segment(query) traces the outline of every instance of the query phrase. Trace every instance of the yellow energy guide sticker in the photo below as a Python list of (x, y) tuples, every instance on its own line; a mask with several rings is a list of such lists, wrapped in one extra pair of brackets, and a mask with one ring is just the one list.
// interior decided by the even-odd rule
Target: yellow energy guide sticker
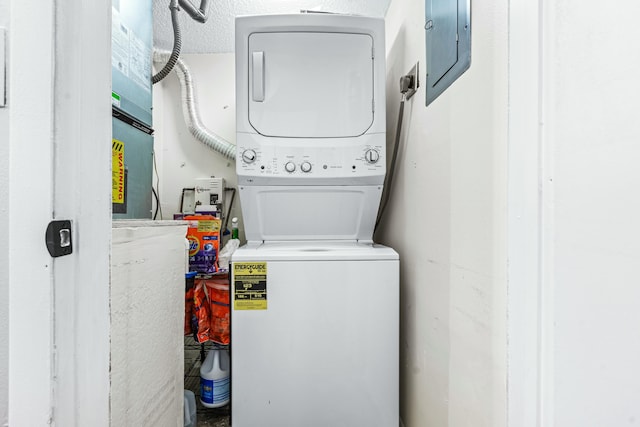
[(267, 310), (267, 262), (238, 262), (233, 264), (234, 310)]
[(125, 175), (124, 152), (124, 143), (113, 138), (112, 143), (112, 203), (117, 204), (123, 204), (125, 201)]

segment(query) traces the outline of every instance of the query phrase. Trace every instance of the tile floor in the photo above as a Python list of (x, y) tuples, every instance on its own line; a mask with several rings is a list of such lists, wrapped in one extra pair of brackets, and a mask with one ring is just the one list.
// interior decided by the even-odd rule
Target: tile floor
[[(200, 385), (201, 345), (196, 342), (192, 337), (185, 337), (185, 371), (185, 388), (194, 392), (196, 396), (198, 427), (230, 427), (230, 405), (219, 408), (206, 408), (200, 404)], [(205, 344), (205, 352), (211, 348), (212, 344)]]

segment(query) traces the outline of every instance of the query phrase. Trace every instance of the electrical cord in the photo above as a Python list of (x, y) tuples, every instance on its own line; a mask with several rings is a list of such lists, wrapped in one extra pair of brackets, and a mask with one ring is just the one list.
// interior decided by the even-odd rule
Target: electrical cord
[(374, 228), (374, 236), (386, 210), (390, 197), (397, 159), (402, 128), (404, 111), (404, 107), (406, 99), (406, 94), (412, 84), (412, 80), (410, 76), (406, 75), (401, 77), (400, 82), (400, 91), (402, 95), (399, 110), (398, 120), (392, 156), (388, 172), (386, 175), (383, 187), (383, 200), (377, 216)]
[(160, 213), (160, 218), (161, 220), (163, 216), (159, 195), (160, 191), (159, 186), (159, 174), (158, 174), (156, 161), (155, 150), (152, 152), (153, 162), (153, 168), (155, 172), (156, 176), (156, 188), (154, 189), (152, 185), (152, 191), (156, 199), (156, 211), (155, 211), (153, 219), (155, 220), (157, 217), (158, 209)]
[(159, 206), (159, 198), (154, 188), (152, 186), (152, 193), (156, 201), (156, 206), (155, 211), (153, 217), (154, 221), (157, 217)]

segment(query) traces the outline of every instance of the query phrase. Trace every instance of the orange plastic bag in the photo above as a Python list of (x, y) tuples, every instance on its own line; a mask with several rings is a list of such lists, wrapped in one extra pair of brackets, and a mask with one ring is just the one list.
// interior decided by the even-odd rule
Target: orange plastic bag
[(201, 281), (199, 284), (196, 280), (196, 285), (194, 289), (193, 310), (194, 316), (196, 321), (193, 323), (198, 327), (194, 329), (194, 338), (200, 343), (204, 343), (210, 340), (210, 311), (209, 302), (206, 295), (205, 285)]
[(230, 344), (230, 306), (229, 283), (229, 278), (226, 274), (203, 278), (200, 283), (205, 285), (209, 301), (210, 313), (210, 328), (209, 339), (219, 344), (226, 345)]
[(193, 316), (194, 296), (194, 289), (192, 288), (187, 290), (185, 294), (185, 306), (184, 329), (184, 336), (189, 335), (193, 332), (192, 325)]
[(194, 294), (195, 280), (196, 272), (190, 272), (185, 274), (185, 306), (184, 329), (184, 335), (186, 336), (192, 334), (193, 330), (193, 316)]

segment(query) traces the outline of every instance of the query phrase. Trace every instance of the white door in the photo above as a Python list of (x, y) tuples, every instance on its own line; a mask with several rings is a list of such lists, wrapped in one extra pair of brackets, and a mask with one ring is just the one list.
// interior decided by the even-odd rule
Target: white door
[(302, 137), (317, 138), (352, 137), (364, 134), (373, 123), (373, 38), (368, 34), (358, 34), (304, 32), (276, 32), (272, 33), (252, 33), (249, 38), (249, 121), (256, 131), (262, 135), (276, 137)]
[[(89, 3), (78, 0), (59, 2), (29, 2), (11, 0), (9, 4), (11, 18), (8, 39), (10, 55), (7, 61), (9, 72), (7, 107), (9, 114), (9, 259), (9, 426), (36, 426), (53, 424), (61, 426), (107, 426), (109, 419), (109, 256), (111, 226), (110, 207), (110, 0), (100, 0)], [(45, 229), (52, 219), (71, 220), (73, 253), (64, 257), (52, 258), (45, 247)]]

